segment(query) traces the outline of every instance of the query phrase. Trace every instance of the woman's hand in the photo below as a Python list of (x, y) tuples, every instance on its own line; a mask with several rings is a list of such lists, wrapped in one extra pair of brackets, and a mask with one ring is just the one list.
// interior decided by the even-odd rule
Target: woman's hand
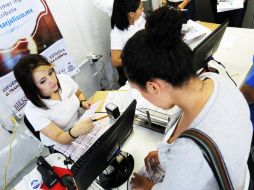
[(185, 5), (182, 3), (181, 2), (178, 6), (178, 7), (180, 10), (185, 8)]
[(82, 102), (82, 107), (87, 110), (88, 109), (89, 109), (92, 104), (93, 103), (89, 100)]
[(76, 137), (78, 137), (78, 136), (87, 134), (91, 132), (94, 126), (93, 125), (92, 119), (90, 118), (88, 119), (77, 122), (73, 128), (71, 130), (72, 135)]
[(136, 173), (132, 174), (135, 176), (131, 178), (131, 189), (134, 190), (151, 190), (154, 184), (153, 182), (152, 184), (152, 182), (147, 179), (149, 178), (140, 175)]
[(145, 158), (144, 160), (146, 168), (149, 169), (150, 169), (149, 167), (151, 167), (151, 169), (152, 169), (156, 167), (160, 162), (159, 161), (158, 155), (158, 151), (151, 151)]

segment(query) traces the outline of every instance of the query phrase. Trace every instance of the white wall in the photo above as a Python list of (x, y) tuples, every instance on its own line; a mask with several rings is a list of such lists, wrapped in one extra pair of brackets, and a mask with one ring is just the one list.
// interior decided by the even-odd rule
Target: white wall
[[(93, 6), (90, 0), (46, 0), (68, 47), (76, 63), (81, 66), (81, 71), (75, 78), (79, 84), (82, 90), (84, 90), (88, 96), (91, 96), (95, 91), (100, 89), (100, 78), (101, 80), (100, 70), (103, 64), (92, 65), (86, 62), (86, 55), (93, 50), (94, 53), (103, 55), (102, 59), (105, 63), (105, 68), (107, 76), (110, 81), (116, 80), (116, 76), (113, 77), (113, 70), (109, 61), (110, 43), (109, 39), (110, 29), (110, 20), (109, 16)], [(9, 168), (7, 172), (7, 180), (9, 181), (26, 165), (37, 155), (38, 142), (25, 134), (26, 127), (21, 122), (15, 139)], [(0, 187), (3, 183), (3, 172), (8, 156), (8, 146), (10, 141), (11, 135), (9, 134), (0, 127)], [(4, 101), (0, 100), (0, 108), (4, 106)], [(112, 82), (110, 82), (111, 86), (112, 88)]]
[[(69, 0), (46, 0), (58, 25), (68, 47), (69, 47), (70, 51), (74, 57), (75, 61), (79, 64), (83, 63), (86, 59), (86, 55), (92, 51), (96, 54), (100, 54), (103, 55), (103, 61), (106, 62), (106, 71), (109, 82), (116, 81), (115, 74), (113, 77), (113, 70), (111, 66), (110, 59), (110, 17), (97, 8), (92, 5), (92, 0), (77, 0), (73, 1)], [(98, 69), (100, 71), (101, 65), (97, 64)], [(87, 78), (91, 78), (88, 75)]]

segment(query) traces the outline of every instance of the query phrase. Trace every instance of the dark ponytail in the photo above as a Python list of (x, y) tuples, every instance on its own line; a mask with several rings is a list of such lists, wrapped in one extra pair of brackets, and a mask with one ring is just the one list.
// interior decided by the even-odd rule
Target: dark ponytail
[(180, 12), (175, 9), (170, 9), (166, 7), (162, 7), (151, 13), (147, 20), (145, 29), (138, 32), (130, 39), (128, 41), (123, 50), (122, 57), (122, 61), (126, 74), (130, 81), (134, 82), (141, 87), (145, 87), (147, 81), (157, 78), (164, 80), (174, 86), (179, 87), (183, 85), (188, 80), (197, 75), (192, 67), (192, 50), (182, 40), (181, 30), (183, 22), (183, 18)]
[(111, 27), (113, 30), (114, 26), (121, 30), (128, 29), (129, 25), (128, 17), (128, 13), (133, 12), (137, 12), (135, 11), (139, 8), (141, 1), (142, 0), (114, 0), (112, 16), (111, 17)]

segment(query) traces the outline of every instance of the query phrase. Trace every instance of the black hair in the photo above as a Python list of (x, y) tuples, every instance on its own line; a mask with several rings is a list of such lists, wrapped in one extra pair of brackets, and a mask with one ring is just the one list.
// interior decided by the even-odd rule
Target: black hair
[[(45, 109), (49, 109), (48, 108), (41, 98), (51, 98), (49, 97), (43, 97), (40, 93), (40, 91), (36, 85), (35, 85), (33, 77), (33, 72), (37, 67), (45, 65), (47, 66), (51, 66), (51, 63), (48, 62), (47, 59), (42, 56), (38, 54), (30, 54), (23, 57), (22, 57), (14, 67), (13, 71), (16, 79), (19, 84), (24, 92), (27, 99), (29, 99), (32, 103), (38, 107)], [(60, 85), (58, 79), (57, 78), (57, 82), (60, 89)], [(54, 73), (56, 72), (53, 69)]]
[(117, 28), (121, 30), (128, 29), (129, 26), (128, 13), (132, 12), (136, 12), (136, 11), (139, 7), (141, 3), (141, 0), (114, 0), (112, 16), (111, 17), (111, 26), (112, 30), (116, 25)]
[(181, 30), (183, 22), (183, 18), (181, 12), (175, 9), (170, 9), (166, 7), (162, 7), (151, 13), (147, 18), (145, 29), (138, 32), (127, 42), (123, 50), (122, 57), (122, 61), (125, 72), (129, 80), (137, 84), (142, 88), (145, 88), (146, 82), (155, 78), (159, 78), (171, 84), (172, 86), (179, 87), (191, 78), (197, 76), (192, 66), (193, 53), (189, 46), (182, 41), (182, 37)]

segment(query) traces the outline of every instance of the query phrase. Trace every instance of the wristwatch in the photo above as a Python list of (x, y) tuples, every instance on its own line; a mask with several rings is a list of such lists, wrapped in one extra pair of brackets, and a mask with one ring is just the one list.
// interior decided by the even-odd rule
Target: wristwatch
[(84, 99), (82, 100), (80, 100), (80, 107), (83, 107), (82, 103), (88, 100)]

